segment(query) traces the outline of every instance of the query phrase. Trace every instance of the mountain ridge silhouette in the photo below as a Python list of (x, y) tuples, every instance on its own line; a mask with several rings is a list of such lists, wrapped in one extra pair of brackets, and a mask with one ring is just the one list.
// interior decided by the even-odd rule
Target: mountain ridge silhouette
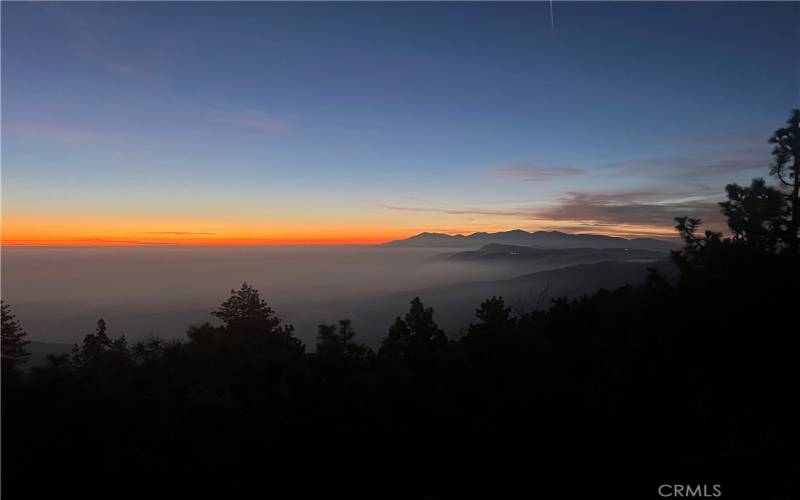
[(634, 238), (630, 239), (619, 237), (585, 233), (578, 234), (559, 231), (540, 231), (530, 232), (520, 229), (516, 229), (508, 231), (494, 232), (477, 232), (466, 235), (462, 234), (451, 235), (443, 233), (429, 232), (423, 232), (405, 239), (391, 241), (377, 246), (385, 247), (418, 248), (471, 248), (478, 249), (487, 244), (497, 243), (546, 248), (627, 248), (665, 252), (678, 248), (679, 244), (669, 241), (651, 238)]

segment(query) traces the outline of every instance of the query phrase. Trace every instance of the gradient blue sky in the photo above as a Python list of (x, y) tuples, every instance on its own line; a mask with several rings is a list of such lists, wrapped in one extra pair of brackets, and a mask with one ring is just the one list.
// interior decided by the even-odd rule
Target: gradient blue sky
[(551, 28), (549, 3), (322, 3), (2, 3), (2, 176), (3, 242), (180, 242), (377, 241), (427, 230), (454, 232), (512, 229), (559, 229), (633, 235), (670, 233), (672, 216), (690, 213), (713, 219), (725, 184), (766, 174), (770, 149), (766, 139), (800, 103), (800, 3), (554, 3), (555, 26)]

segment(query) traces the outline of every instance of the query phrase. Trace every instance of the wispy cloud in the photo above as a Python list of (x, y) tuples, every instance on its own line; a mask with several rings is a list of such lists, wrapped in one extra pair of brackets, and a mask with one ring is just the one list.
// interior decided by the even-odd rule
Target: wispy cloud
[(734, 151), (738, 153), (747, 152), (757, 152), (762, 154), (771, 150), (768, 140), (769, 134), (764, 135), (764, 130), (751, 128), (752, 129), (738, 128), (739, 129), (716, 130), (675, 137), (674, 144), (683, 150), (688, 146), (694, 148), (699, 146), (729, 153)]
[(612, 225), (627, 224), (672, 227), (675, 217), (689, 215), (701, 218), (712, 224), (718, 224), (721, 220), (717, 199), (720, 195), (705, 193), (660, 193), (653, 191), (641, 191), (637, 192), (603, 193), (570, 192), (556, 205), (546, 209), (537, 210), (531, 214), (541, 219), (581, 222), (596, 225)]
[(706, 223), (706, 227), (721, 229), (724, 225), (717, 203), (722, 197), (721, 193), (710, 189), (700, 188), (695, 191), (664, 192), (656, 190), (639, 190), (615, 192), (569, 192), (546, 207), (523, 207), (500, 210), (469, 208), (452, 208), (413, 206), (404, 206), (381, 204), (382, 208), (394, 211), (435, 213), (458, 216), (477, 217), (488, 222), (495, 218), (504, 218), (504, 224), (512, 223), (508, 219), (516, 220), (517, 227), (524, 228), (532, 225), (544, 229), (561, 229), (595, 231), (610, 234), (649, 235), (673, 236), (674, 217), (688, 215), (702, 218)]
[(543, 181), (556, 179), (566, 177), (571, 177), (585, 174), (583, 170), (571, 167), (555, 168), (549, 168), (531, 164), (513, 164), (494, 169), (493, 172), (503, 177), (526, 181)]
[(475, 215), (524, 217), (530, 213), (523, 210), (500, 210), (484, 209), (466, 208), (462, 209), (452, 208), (428, 207), (410, 206), (401, 206), (385, 204), (378, 204), (382, 208), (393, 211), (417, 212), (438, 213), (453, 215)]
[(620, 173), (654, 175), (679, 179), (748, 171), (760, 168), (765, 168), (768, 163), (768, 158), (739, 158), (733, 159), (679, 157), (652, 157), (620, 162), (606, 163), (604, 167)]

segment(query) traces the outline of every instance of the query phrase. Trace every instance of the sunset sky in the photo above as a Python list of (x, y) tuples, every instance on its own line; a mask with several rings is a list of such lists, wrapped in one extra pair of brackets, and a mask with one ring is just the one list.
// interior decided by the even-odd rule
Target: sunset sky
[(719, 222), (716, 207), (726, 183), (767, 175), (770, 148), (766, 139), (800, 103), (800, 3), (727, 3), (554, 3), (552, 26), (548, 3), (464, 4), (84, 3), (2, 3), (2, 241), (4, 245), (368, 243), (401, 238), (423, 231), (461, 233), (522, 228), (637, 236), (672, 236), (673, 216), (691, 214)]

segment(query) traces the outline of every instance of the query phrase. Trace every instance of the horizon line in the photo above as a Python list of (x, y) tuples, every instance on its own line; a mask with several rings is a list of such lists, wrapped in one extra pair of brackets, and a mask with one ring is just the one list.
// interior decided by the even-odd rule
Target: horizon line
[(639, 234), (595, 232), (588, 231), (570, 232), (556, 229), (550, 230), (541, 229), (533, 231), (521, 229), (512, 230), (460, 232), (423, 231), (407, 236), (394, 238), (356, 239), (337, 238), (325, 239), (223, 239), (206, 239), (199, 241), (153, 241), (126, 239), (117, 240), (106, 238), (54, 239), (22, 239), (0, 240), (0, 248), (105, 248), (128, 247), (249, 247), (272, 246), (361, 246), (380, 245), (398, 241), (402, 241), (425, 234), (435, 234), (449, 236), (470, 236), (476, 234), (493, 234), (523, 231), (528, 234), (558, 232), (569, 235), (591, 235), (622, 238), (628, 240), (643, 238), (666, 241), (675, 240), (677, 237), (664, 234), (643, 233)]

